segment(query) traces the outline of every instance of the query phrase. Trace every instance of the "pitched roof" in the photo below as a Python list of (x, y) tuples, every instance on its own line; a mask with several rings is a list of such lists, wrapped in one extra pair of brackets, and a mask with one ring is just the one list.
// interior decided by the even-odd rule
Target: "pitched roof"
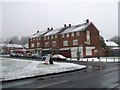
[(19, 48), (23, 48), (23, 46), (19, 44), (8, 44), (0, 43), (0, 46), (3, 47), (8, 47), (11, 48), (9, 47)]
[(45, 31), (41, 31), (36, 33), (29, 37), (30, 38), (38, 37), (41, 36), (47, 32), (47, 30), (43, 30)]
[(82, 24), (74, 25), (70, 27), (69, 27), (60, 34), (62, 34), (74, 32), (78, 31), (85, 30), (85, 28), (86, 28), (91, 24), (89, 23), (84, 23)]
[(53, 35), (61, 32), (65, 27), (60, 27), (62, 28), (57, 28), (52, 30), (48, 32), (43, 36), (46, 36)]
[(113, 47), (115, 47), (120, 46), (118, 44), (112, 41), (105, 41), (106, 46)]
[(91, 24), (91, 22), (87, 22), (89, 23), (86, 23), (75, 25), (68, 27), (69, 26), (65, 27), (62, 27), (51, 30), (48, 31), (48, 30), (41, 31), (29, 37), (31, 38), (38, 37), (44, 35), (42, 36), (47, 36), (57, 34), (59, 33), (62, 34), (73, 32), (84, 30)]

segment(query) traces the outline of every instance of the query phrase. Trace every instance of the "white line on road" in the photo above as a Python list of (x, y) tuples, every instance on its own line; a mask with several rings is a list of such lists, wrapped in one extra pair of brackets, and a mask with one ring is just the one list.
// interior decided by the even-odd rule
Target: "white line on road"
[(63, 81), (54, 83), (47, 85), (45, 85), (38, 88), (42, 88), (54, 85), (67, 82), (70, 80), (65, 80), (67, 81)]

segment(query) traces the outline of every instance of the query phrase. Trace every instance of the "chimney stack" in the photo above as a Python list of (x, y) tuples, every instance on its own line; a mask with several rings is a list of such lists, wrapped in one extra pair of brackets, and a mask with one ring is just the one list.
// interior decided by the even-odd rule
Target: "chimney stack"
[(39, 30), (36, 32), (39, 33)]
[(71, 24), (69, 24), (69, 27), (71, 27)]
[(67, 27), (66, 23), (65, 25), (64, 23), (64, 27)]
[(53, 30), (53, 28), (50, 29)]
[(51, 28), (47, 28), (48, 32), (50, 29)]
[(86, 23), (89, 23), (89, 19), (86, 19)]

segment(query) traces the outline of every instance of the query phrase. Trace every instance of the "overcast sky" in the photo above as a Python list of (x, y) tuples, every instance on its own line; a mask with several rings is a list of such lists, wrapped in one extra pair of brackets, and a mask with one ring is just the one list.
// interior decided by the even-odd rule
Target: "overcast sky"
[(0, 26), (2, 34), (1, 36), (4, 38), (7, 38), (13, 36), (19, 36), (17, 37), (26, 36), (30, 36), (35, 33), (38, 29), (39, 31), (47, 29), (48, 27), (59, 28), (57, 27), (62, 27), (65, 23), (67, 24), (71, 23), (72, 25), (79, 24), (85, 22), (86, 19), (88, 19), (94, 23), (100, 32), (100, 35), (104, 37), (106, 39), (108, 39), (114, 36), (118, 35), (118, 4), (117, 0), (105, 0), (103, 1), (99, 0), (97, 1), (91, 0), (91, 2), (86, 0), (79, 0), (65, 1), (67, 0), (56, 2), (58, 1), (51, 0), (53, 1), (45, 0), (40, 0), (40, 2), (34, 2), (37, 0), (29, 0), (33, 2), (14, 2), (16, 0), (13, 0), (13, 2), (5, 2), (0, 3), (0, 14), (0, 21), (1, 19)]

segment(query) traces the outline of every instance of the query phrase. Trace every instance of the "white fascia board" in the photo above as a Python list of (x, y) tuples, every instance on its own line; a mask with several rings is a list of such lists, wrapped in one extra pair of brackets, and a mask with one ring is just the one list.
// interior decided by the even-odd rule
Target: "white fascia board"
[(42, 51), (51, 50), (51, 48), (46, 48), (48, 49), (42, 49)]

